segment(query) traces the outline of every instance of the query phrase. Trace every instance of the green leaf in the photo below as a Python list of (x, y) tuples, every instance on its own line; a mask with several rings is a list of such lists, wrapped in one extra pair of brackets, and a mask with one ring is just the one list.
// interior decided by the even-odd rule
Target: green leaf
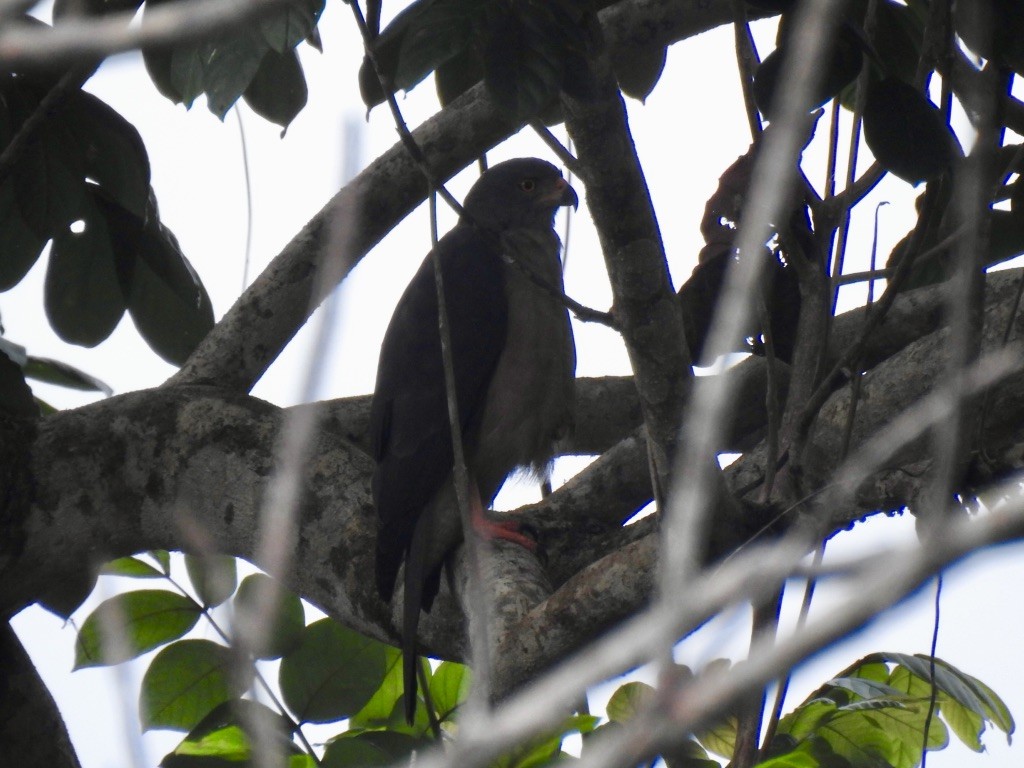
[(435, 71), (435, 83), (439, 101), (442, 107), (446, 106), (460, 96), (483, 78), (483, 65), (480, 53), (474, 46), (468, 46), (440, 65)]
[[(289, 652), (299, 644), (305, 624), (304, 610), (300, 599), (274, 582), (270, 577), (263, 574), (252, 574), (242, 581), (234, 598), (236, 612), (252, 612), (260, 604), (269, 608), (271, 612), (261, 612), (261, 616), (273, 616), (272, 621), (264, 621), (258, 644), (250, 648), (256, 658), (267, 659), (278, 658)], [(264, 595), (269, 597), (268, 603)]]
[(99, 207), (86, 197), (79, 209), (83, 228), (79, 233), (66, 228), (57, 233), (54, 239), (46, 274), (44, 294), (46, 314), (55, 331), (64, 341), (84, 346), (94, 346), (107, 338), (117, 325), (125, 311), (126, 303), (119, 279), (117, 266), (106, 219)]
[(205, 90), (205, 86), (202, 53), (198, 45), (184, 45), (172, 49), (167, 66), (167, 71), (169, 76), (170, 90), (178, 95), (178, 101), (184, 104), (187, 109), (191, 108), (194, 102)]
[[(812, 738), (797, 745), (793, 750), (758, 763), (756, 768), (823, 768), (840, 765), (834, 753), (824, 740)], [(849, 765), (844, 761), (841, 765)]]
[(171, 564), (170, 553), (165, 550), (153, 550), (147, 553), (152, 558), (158, 563), (164, 574), (169, 575), (170, 573)]
[[(174, 103), (184, 103), (183, 94), (176, 83), (175, 77), (172, 73), (175, 49), (162, 47), (145, 47), (142, 52), (145, 67), (151, 79), (159, 92)], [(145, 24), (147, 15), (155, 8), (176, 0), (146, 0), (141, 23)], [(191, 106), (191, 98), (187, 106)]]
[[(890, 679), (890, 684), (901, 689), (905, 689), (909, 692), (915, 689), (906, 680), (907, 671), (924, 683), (925, 687), (918, 690), (920, 695), (929, 697), (932, 685), (930, 660), (926, 657), (912, 656), (904, 654), (886, 654), (887, 660), (895, 662), (899, 665), (894, 669)], [(962, 705), (983, 716), (987, 715), (984, 703), (968, 683), (936, 660), (934, 685), (941, 691), (945, 692)]]
[(735, 748), (735, 743), (737, 735), (738, 721), (735, 716), (730, 716), (703, 733), (694, 734), (699, 742), (710, 751), (727, 758), (731, 758)]
[(102, 381), (74, 367), (62, 362), (46, 358), (29, 357), (24, 366), (24, 370), (26, 377), (51, 384), (77, 390), (100, 392), (110, 397), (113, 393), (113, 389)]
[(662, 756), (667, 768), (721, 768), (720, 762), (710, 759), (704, 748), (694, 740), (689, 739), (663, 752)]
[(641, 682), (630, 682), (619, 687), (610, 698), (607, 707), (607, 715), (612, 722), (625, 723), (632, 719), (655, 698), (656, 692), (652, 686)]
[(140, 697), (140, 719), (144, 730), (159, 728), (187, 731), (193, 728), (218, 705), (236, 696), (247, 687), (247, 682), (232, 672), (232, 654), (230, 649), (206, 640), (181, 640), (161, 650), (153, 660), (142, 681)]
[(443, 722), (451, 717), (457, 708), (465, 699), (468, 694), (471, 682), (471, 672), (467, 666), (460, 664), (446, 661), (441, 663), (430, 678), (429, 687), (431, 698), (439, 720)]
[(340, 737), (332, 740), (328, 745), (321, 762), (321, 768), (376, 768), (380, 766), (390, 766), (406, 760), (414, 749), (424, 749), (430, 746), (430, 741), (388, 731), (378, 731), (352, 735), (344, 734)]
[[(201, 608), (188, 597), (165, 590), (142, 590), (123, 593), (103, 602), (85, 619), (78, 634), (75, 651), (75, 669), (119, 663), (136, 657), (152, 649), (181, 637), (193, 628), (201, 615)], [(111, 632), (124, 632), (119, 637)]]
[(289, 4), (260, 20), (260, 31), (264, 40), (272, 50), (280, 54), (288, 53), (313, 32), (324, 8), (325, 0), (301, 0)]
[(193, 555), (185, 554), (186, 569), (192, 584), (203, 605), (207, 607), (220, 605), (234, 593), (237, 583), (237, 567), (235, 558), (227, 555)]
[(150, 167), (147, 151), (140, 135), (133, 125), (108, 105), (93, 95), (83, 91), (76, 91), (68, 100), (61, 117), (66, 121), (78, 142), (79, 150), (82, 154), (85, 174), (100, 185), (111, 197), (127, 210), (140, 217), (145, 216), (150, 186)]
[(937, 107), (915, 88), (896, 78), (886, 78), (869, 86), (864, 113), (864, 138), (875, 157), (886, 170), (912, 184), (936, 178), (951, 167), (954, 160), (960, 152), (952, 131)]
[(361, 710), (380, 686), (385, 673), (386, 656), (383, 644), (348, 630), (330, 619), (323, 619), (305, 627), (299, 647), (282, 658), (279, 679), (284, 701), (300, 722), (331, 722), (349, 717)]
[(517, 12), (518, 6), (511, 4), (493, 7), (487, 21), (487, 35), (483, 57), (486, 86), (492, 98), (508, 113), (518, 118), (526, 118), (538, 112), (548, 103), (556, 98), (562, 80), (563, 68), (557, 47), (549, 38), (544, 19), (525, 13)]
[(254, 77), (245, 90), (243, 96), (244, 100), (257, 114), (286, 129), (307, 103), (308, 91), (305, 78), (298, 57), (294, 51), (289, 51), (283, 54), (269, 50), (264, 57)]
[(985, 721), (983, 717), (958, 703), (947, 694), (941, 692), (937, 698), (937, 704), (943, 719), (961, 742), (974, 751), (981, 753), (984, 749), (980, 739), (985, 729)]
[[(885, 708), (868, 711), (841, 709), (820, 728), (819, 735), (826, 740), (837, 754), (847, 759), (855, 766), (874, 766), (880, 758), (895, 768), (915, 768), (921, 758), (922, 740), (927, 707), (926, 703), (913, 708)], [(937, 717), (933, 717), (929, 731), (928, 749), (943, 749), (948, 743), (948, 733), (944, 725)]]
[(110, 561), (103, 566), (99, 572), (103, 575), (107, 575), (137, 578), (163, 578), (165, 574), (151, 565), (135, 557), (125, 557)]
[(650, 95), (660, 79), (667, 61), (667, 47), (653, 45), (627, 49), (624, 45), (623, 52), (612, 56), (612, 66), (620, 88), (624, 94), (642, 102)]
[(410, 90), (438, 67), (468, 47), (473, 22), (478, 13), (478, 6), (461, 0), (441, 0), (423, 6), (423, 11), (402, 37), (399, 48), (397, 65), (393, 77), (395, 87), (406, 91)]
[(147, 226), (141, 235), (140, 256), (136, 262), (131, 281), (128, 308), (135, 325), (149, 346), (168, 363), (182, 365), (213, 325), (213, 310), (208, 294), (190, 264), (181, 251), (173, 234), (161, 224)]
[(25, 221), (15, 197), (13, 184), (9, 181), (0, 185), (0, 232), (4, 233), (0, 241), (0, 291), (8, 290), (22, 280), (38, 259), (48, 239), (36, 233)]
[[(404, 690), (401, 652), (394, 648), (385, 646), (386, 672), (380, 685), (365, 706), (350, 719), (350, 727), (373, 728), (387, 724), (395, 711), (396, 705)], [(426, 664), (425, 660), (421, 659), (421, 664)], [(425, 670), (429, 675), (429, 666)]]
[(818, 730), (823, 723), (833, 716), (837, 709), (836, 703), (830, 699), (816, 698), (805, 702), (792, 712), (781, 719), (778, 729), (778, 733), (790, 736), (797, 741), (803, 740)]
[(986, 708), (986, 715), (992, 723), (1006, 734), (1008, 743), (1015, 729), (1015, 723), (1011, 713), (1005, 703), (990, 687), (980, 680), (964, 673), (959, 673), (965, 678), (970, 681), (975, 691), (981, 695)]
[(55, 232), (71, 224), (80, 214), (83, 197), (85, 171), (75, 137), (65, 120), (45, 120), (35, 129), (33, 141), (28, 142), (12, 173), (14, 191), (24, 220), (37, 236), (48, 238)]
[(252, 756), (252, 732), (258, 732), (264, 739), (271, 738), (283, 755), (296, 756), (302, 754), (291, 738), (291, 726), (288, 719), (257, 702), (241, 699), (234, 699), (217, 706), (197, 724), (161, 764), (165, 768), (183, 767), (192, 764), (182, 758), (217, 758), (237, 763), (250, 760)]
[(246, 27), (235, 34), (222, 37), (200, 45), (199, 61), (202, 87), (207, 96), (207, 105), (210, 111), (222, 120), (227, 112), (242, 95), (255, 76), (265, 55), (269, 50), (268, 44), (256, 30)]

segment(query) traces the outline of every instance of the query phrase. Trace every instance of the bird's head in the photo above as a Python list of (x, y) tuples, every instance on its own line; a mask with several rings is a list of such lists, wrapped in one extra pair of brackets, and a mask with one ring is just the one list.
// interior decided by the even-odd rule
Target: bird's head
[(554, 215), (558, 207), (570, 205), (575, 209), (578, 205), (577, 194), (553, 164), (535, 158), (518, 158), (494, 165), (482, 174), (467, 194), (464, 203), (466, 218), (483, 228), (499, 230), (514, 227), (542, 228), (552, 226)]

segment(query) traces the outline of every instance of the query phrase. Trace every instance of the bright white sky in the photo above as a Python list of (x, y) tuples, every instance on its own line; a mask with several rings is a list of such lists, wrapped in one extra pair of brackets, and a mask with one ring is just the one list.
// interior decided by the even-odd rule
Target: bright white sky
[[(136, 54), (126, 54), (107, 63), (86, 87), (107, 101), (138, 128), (148, 147), (163, 221), (174, 231), (209, 291), (219, 318), (240, 292), (246, 231), (246, 200), (237, 113), (230, 113), (223, 124), (209, 114), (201, 99), (190, 112), (163, 99), (152, 86)], [(631, 125), (657, 210), (676, 285), (687, 279), (701, 246), (699, 219), (721, 173), (747, 148), (749, 136), (739, 97), (731, 29), (723, 29), (672, 48), (664, 77), (645, 105), (629, 102)], [(281, 140), (278, 129), (239, 106), (248, 140), (254, 199), (251, 280), (336, 191), (340, 183), (342, 121), (364, 114), (354, 79), (362, 51), (346, 6), (330, 1), (321, 25), (325, 54), (301, 46), (311, 100)], [(28, 609), (13, 622), (61, 706), (84, 768), (152, 767), (179, 740), (177, 734), (153, 733), (138, 741), (136, 723), (125, 725), (117, 693), (120, 682), (133, 718), (138, 683), (149, 657), (115, 672), (95, 669), (71, 673), (75, 631), (39, 609)], [(946, 580), (938, 655), (993, 686), (1018, 717), (1024, 715), (1024, 667), (1016, 654), (1024, 607), (1010, 596), (1024, 581), (1024, 549), (1018, 546), (989, 553), (951, 571)], [(321, 398), (370, 392), (379, 344), (394, 303), (429, 246), (429, 223), (423, 206), (360, 265), (341, 291), (339, 316)], [(67, 361), (109, 382), (118, 393), (160, 384), (173, 370), (147, 349), (128, 320), (97, 349), (87, 350), (64, 345), (51, 331), (41, 310), (44, 258), (23, 283), (0, 299), (8, 339), (27, 346), (30, 354)], [(864, 632), (804, 666), (790, 691), (794, 703), (859, 657), (873, 651), (927, 652), (933, 624), (930, 588)], [(893, 203), (882, 212), (879, 253), (885, 255), (911, 224), (914, 191), (904, 183), (887, 179), (860, 210), (849, 249), (848, 269), (866, 269), (874, 205), (883, 199)], [(568, 293), (591, 307), (607, 308), (610, 296), (597, 241), (584, 206), (573, 221), (566, 281)], [(296, 402), (308, 367), (308, 332), (301, 333), (257, 386), (253, 394), (284, 406)], [(738, 659), (746, 644), (745, 615), (723, 619), (681, 645), (679, 659), (694, 666), (726, 654)], [(630, 369), (620, 342), (609, 330), (576, 324), (580, 375), (625, 374)], [(913, 541), (913, 520), (882, 518), (839, 537), (830, 545), (829, 555), (850, 555)], [(1021, 748), (1011, 749), (999, 734), (990, 733), (985, 740), (989, 755), (974, 757), (960, 745), (929, 757), (931, 767), (1011, 768), (1021, 764)], [(396, 135), (386, 111), (378, 108), (365, 125), (363, 165), (393, 144)], [(438, 107), (429, 81), (400, 102), (410, 125), (415, 126)], [(492, 160), (527, 154), (555, 159), (533, 135), (523, 134), (492, 153)], [(58, 406), (71, 407), (94, 399), (37, 385), (36, 392)], [(811, 616), (843, 599), (842, 589), (820, 586)], [(824, 152), (818, 141), (808, 153), (813, 169), (822, 167)], [(474, 176), (470, 170), (451, 186), (460, 199)], [(758, 28), (764, 54), (774, 38), (769, 25)], [(519, 487), (504, 497), (508, 506), (533, 490)], [(851, 306), (864, 296), (857, 287), (842, 297)], [(454, 219), (447, 214), (439, 226), (444, 232)], [(810, 170), (816, 184), (824, 172)]]

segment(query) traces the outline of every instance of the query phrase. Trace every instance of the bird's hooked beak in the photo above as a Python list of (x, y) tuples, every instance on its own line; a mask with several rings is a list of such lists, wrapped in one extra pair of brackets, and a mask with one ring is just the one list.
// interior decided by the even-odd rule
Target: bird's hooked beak
[(571, 205), (577, 211), (579, 202), (577, 194), (571, 185), (564, 179), (559, 177), (551, 184), (551, 191), (542, 196), (541, 200), (546, 203), (552, 204), (558, 207), (567, 206)]

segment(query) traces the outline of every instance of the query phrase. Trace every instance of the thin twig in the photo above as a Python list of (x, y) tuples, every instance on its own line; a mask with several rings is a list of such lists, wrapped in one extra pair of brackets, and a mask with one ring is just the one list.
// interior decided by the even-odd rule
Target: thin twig
[(537, 119), (533, 119), (528, 123), (541, 140), (547, 145), (571, 173), (580, 176), (582, 168), (579, 161), (566, 146), (563, 145), (541, 121)]
[(363, 40), (365, 53), (372, 66), (387, 103), (400, 138), (410, 157), (424, 176), (432, 190), (441, 196), (450, 207), (461, 217), (465, 215), (462, 206), (447, 189), (431, 168), (426, 158), (409, 129), (389, 83), (381, 67), (374, 48), (374, 40), (363, 16), (359, 4), (353, 0), (349, 4)]
[(936, 660), (937, 646), (940, 624), (941, 597), (943, 588), (943, 574), (940, 570), (936, 576), (936, 585), (934, 601), (934, 614), (932, 635), (930, 644), (929, 663), (929, 680), (931, 687), (929, 698), (929, 704), (924, 724), (921, 764), (921, 768), (926, 768), (930, 728), (936, 711), (938, 691), (936, 683)]
[(756, 140), (763, 131), (760, 115), (753, 96), (753, 76), (760, 61), (747, 18), (747, 5), (741, 0), (733, 0), (735, 54), (739, 73), (744, 106), (752, 139)]
[(241, 292), (244, 292), (248, 285), (254, 225), (254, 211), (253, 192), (248, 147), (242, 113), (237, 103), (233, 108), (237, 120), (242, 158), (242, 162), (246, 195), (246, 231), (241, 286)]

